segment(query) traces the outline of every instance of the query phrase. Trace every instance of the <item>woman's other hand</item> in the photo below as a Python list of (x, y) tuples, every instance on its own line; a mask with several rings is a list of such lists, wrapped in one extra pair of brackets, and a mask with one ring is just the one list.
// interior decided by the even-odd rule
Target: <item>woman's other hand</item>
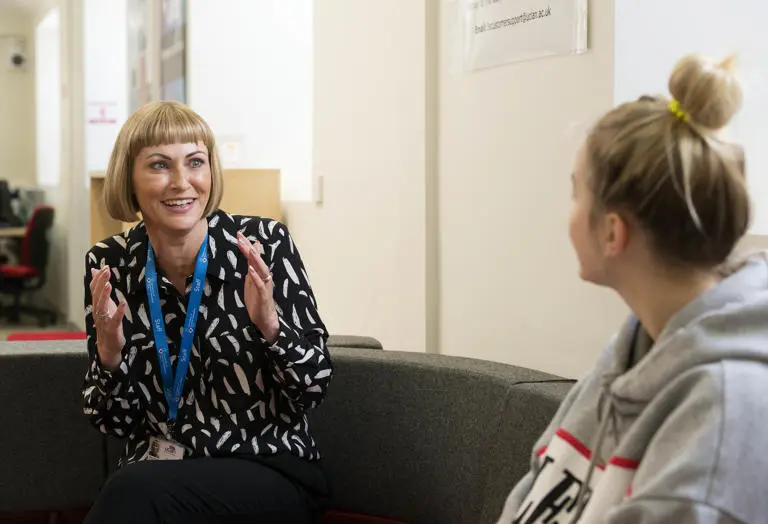
[(97, 349), (101, 366), (109, 370), (115, 370), (121, 363), (121, 353), (126, 341), (123, 333), (122, 322), (126, 308), (126, 304), (122, 303), (118, 306), (111, 298), (112, 287), (110, 281), (111, 269), (106, 266), (99, 270), (91, 269), (92, 278), (90, 284), (92, 311), (97, 337)]
[(279, 334), (279, 320), (273, 297), (274, 284), (270, 270), (260, 256), (258, 248), (259, 242), (252, 244), (242, 233), (238, 233), (238, 245), (240, 250), (247, 259), (248, 263), (248, 274), (245, 280), (244, 293), (244, 301), (251, 320), (261, 332), (265, 339), (271, 344), (275, 343)]

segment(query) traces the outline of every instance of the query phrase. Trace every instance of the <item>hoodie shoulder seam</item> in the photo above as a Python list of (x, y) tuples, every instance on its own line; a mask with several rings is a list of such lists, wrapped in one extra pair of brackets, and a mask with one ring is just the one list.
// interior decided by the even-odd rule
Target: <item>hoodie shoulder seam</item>
[(706, 501), (710, 500), (716, 474), (720, 467), (722, 456), (723, 445), (725, 429), (725, 420), (727, 420), (726, 407), (726, 374), (724, 368), (724, 363), (721, 361), (717, 367), (719, 376), (720, 388), (719, 387), (720, 417), (717, 438), (717, 453), (711, 467), (708, 477), (708, 483), (706, 493)]

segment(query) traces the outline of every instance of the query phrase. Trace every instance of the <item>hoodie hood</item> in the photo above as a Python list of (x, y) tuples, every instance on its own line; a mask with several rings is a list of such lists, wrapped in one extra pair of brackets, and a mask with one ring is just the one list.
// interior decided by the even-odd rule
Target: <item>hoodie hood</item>
[(630, 318), (617, 336), (611, 363), (604, 372), (602, 381), (620, 412), (640, 410), (674, 379), (689, 369), (726, 359), (768, 362), (768, 347), (765, 342), (768, 338), (768, 254), (762, 251), (731, 262), (722, 269), (724, 277), (717, 285), (691, 302), (675, 315), (665, 327), (648, 353), (628, 372), (626, 368), (635, 332), (650, 345), (650, 339), (634, 317)]

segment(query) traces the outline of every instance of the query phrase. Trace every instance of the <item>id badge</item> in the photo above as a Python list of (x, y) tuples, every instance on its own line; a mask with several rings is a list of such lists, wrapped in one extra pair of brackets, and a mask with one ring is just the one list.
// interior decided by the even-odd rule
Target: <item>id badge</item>
[(147, 460), (181, 460), (184, 456), (184, 447), (175, 442), (155, 437), (150, 437), (148, 454), (147, 455)]

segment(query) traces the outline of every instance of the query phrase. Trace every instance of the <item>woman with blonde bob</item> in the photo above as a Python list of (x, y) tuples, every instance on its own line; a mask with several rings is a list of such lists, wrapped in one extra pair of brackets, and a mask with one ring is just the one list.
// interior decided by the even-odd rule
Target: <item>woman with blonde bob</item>
[(747, 230), (750, 214), (742, 148), (717, 134), (738, 111), (743, 96), (728, 59), (720, 63), (690, 55), (677, 63), (668, 84), (673, 99), (645, 96), (611, 110), (592, 128), (577, 158), (574, 172), (570, 238), (579, 263), (581, 279), (615, 290), (632, 311), (629, 318), (593, 368), (571, 391), (531, 454), (531, 471), (512, 489), (498, 523), (502, 524), (567, 523), (712, 523), (766, 523), (768, 503), (763, 487), (768, 468), (768, 457), (758, 444), (768, 428), (768, 264), (764, 255), (731, 256), (735, 246)]
[(85, 310), (90, 362), (83, 389), (84, 411), (99, 431), (126, 439), (119, 470), (108, 480), (85, 522), (90, 523), (183, 523), (208, 522), (310, 523), (327, 491), (317, 446), (311, 434), (306, 413), (322, 401), (333, 371), (326, 345), (327, 336), (299, 252), (285, 226), (271, 219), (230, 215), (218, 208), (224, 190), (222, 173), (212, 132), (202, 118), (180, 103), (159, 101), (143, 107), (128, 119), (117, 138), (106, 175), (104, 197), (109, 214), (118, 221), (141, 221), (130, 230), (97, 243), (86, 255)]

